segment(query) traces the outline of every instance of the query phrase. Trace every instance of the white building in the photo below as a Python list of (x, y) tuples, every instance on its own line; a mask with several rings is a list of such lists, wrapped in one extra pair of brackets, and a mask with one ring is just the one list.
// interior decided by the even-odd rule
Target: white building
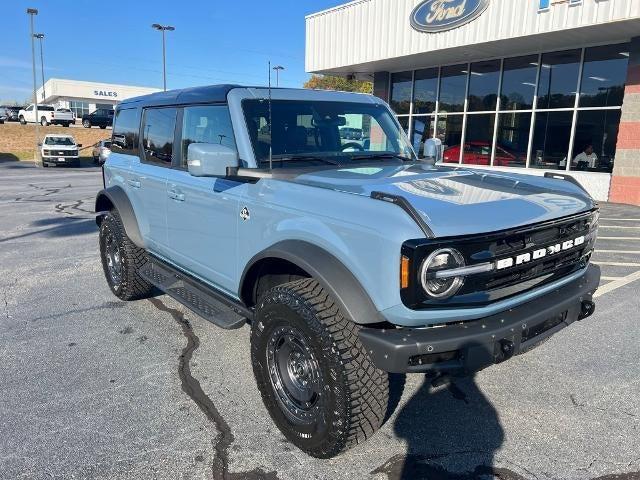
[(640, 204), (640, 25), (640, 0), (356, 0), (306, 17), (306, 68), (309, 72), (347, 76), (374, 81), (374, 93), (388, 101), (419, 152), (428, 137), (437, 136), (446, 145), (445, 162), (534, 174), (560, 170), (578, 179), (598, 199)]
[(81, 81), (65, 79), (51, 78), (44, 84), (44, 93), (42, 87), (38, 89), (37, 93), (40, 103), (52, 105), (58, 108), (68, 108), (75, 112), (77, 118), (81, 118), (83, 114), (92, 112), (100, 108), (113, 109), (118, 102), (128, 98), (144, 95), (160, 91), (160, 89), (154, 88), (123, 85), (95, 82)]

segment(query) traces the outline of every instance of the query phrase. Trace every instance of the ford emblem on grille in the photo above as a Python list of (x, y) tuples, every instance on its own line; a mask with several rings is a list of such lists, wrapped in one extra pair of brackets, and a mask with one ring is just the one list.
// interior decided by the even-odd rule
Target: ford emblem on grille
[(584, 235), (571, 240), (569, 240), (546, 247), (512, 257), (501, 259), (496, 262), (495, 270), (501, 270), (515, 266), (521, 265), (536, 260), (562, 252), (584, 244), (586, 239)]

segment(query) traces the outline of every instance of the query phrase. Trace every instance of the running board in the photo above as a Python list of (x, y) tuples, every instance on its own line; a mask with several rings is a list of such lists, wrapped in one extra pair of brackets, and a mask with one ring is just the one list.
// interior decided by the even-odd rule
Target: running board
[(232, 299), (160, 260), (150, 256), (147, 264), (139, 270), (139, 274), (146, 280), (203, 318), (224, 329), (236, 329), (244, 326), (248, 318), (252, 318), (253, 313), (238, 302)]

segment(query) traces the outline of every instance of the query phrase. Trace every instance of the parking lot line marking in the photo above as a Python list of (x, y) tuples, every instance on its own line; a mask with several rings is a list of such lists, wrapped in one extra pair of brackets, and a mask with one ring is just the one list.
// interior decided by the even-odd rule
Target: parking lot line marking
[(640, 222), (640, 218), (636, 219), (624, 218), (604, 218), (602, 217), (598, 220), (603, 221), (624, 221), (629, 222), (631, 221)]
[(640, 237), (607, 237), (601, 236), (597, 238), (601, 240), (640, 240)]
[(601, 276), (601, 280), (610, 281), (614, 281), (623, 279), (624, 277), (606, 276)]
[(601, 249), (597, 249), (593, 251), (596, 253), (611, 253), (630, 254), (640, 254), (640, 250), (621, 250)]
[(640, 263), (620, 262), (616, 262), (596, 261), (595, 261), (590, 262), (597, 265), (614, 266), (619, 266), (636, 267), (640, 267)]
[(596, 298), (611, 292), (628, 284), (635, 281), (640, 280), (640, 270), (618, 280), (609, 283), (599, 288), (594, 295)]
[(607, 225), (599, 225), (599, 228), (603, 228), (620, 229), (640, 229), (640, 226), (632, 226), (624, 225), (626, 226)]

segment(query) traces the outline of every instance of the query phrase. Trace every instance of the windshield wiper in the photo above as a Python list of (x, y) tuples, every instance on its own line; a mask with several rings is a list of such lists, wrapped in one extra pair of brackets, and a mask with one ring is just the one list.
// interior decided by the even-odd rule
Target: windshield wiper
[[(324, 157), (309, 155), (292, 155), (288, 156), (280, 156), (272, 158), (273, 163), (278, 162), (303, 161), (318, 161), (323, 162), (327, 164), (338, 166), (343, 166), (340, 162)], [(263, 159), (260, 163), (269, 163), (269, 159)]]
[(357, 155), (350, 157), (353, 160), (360, 160), (379, 159), (381, 160), (394, 158), (399, 159), (403, 161), (409, 161), (413, 162), (414, 159), (399, 154), (389, 153), (378, 153), (380, 154), (361, 155)]

